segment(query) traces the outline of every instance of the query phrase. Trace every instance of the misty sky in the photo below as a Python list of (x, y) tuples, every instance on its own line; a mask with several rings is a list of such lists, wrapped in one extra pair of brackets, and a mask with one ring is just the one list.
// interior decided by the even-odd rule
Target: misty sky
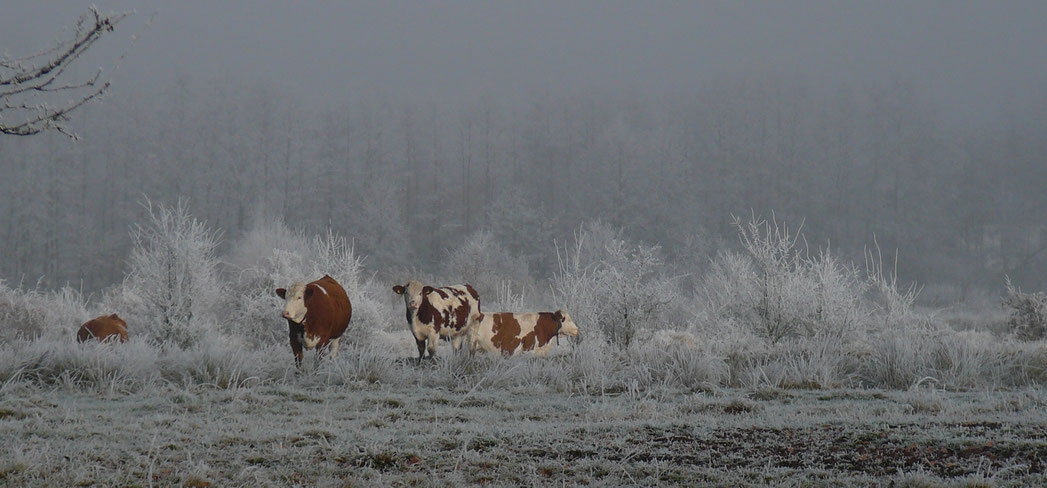
[(974, 120), (1019, 105), (1047, 80), (1047, 1), (843, 2), (430, 2), (308, 2), (274, 6), (246, 1), (6, 1), (0, 12), (0, 45), (10, 54), (22, 54), (47, 43), (93, 2), (105, 12), (135, 8), (138, 14), (123, 23), (102, 50), (112, 58), (128, 51), (129, 37), (141, 33), (117, 72), (115, 97), (126, 89), (146, 96), (171, 85), (175, 78), (186, 75), (195, 80), (250, 83), (258, 81), (323, 101), (374, 95), (423, 101), (474, 100), (480, 96), (524, 100), (545, 92), (562, 93), (578, 90), (625, 91), (647, 94), (684, 93), (699, 83), (741, 75), (766, 73), (829, 83), (912, 82), (932, 96), (947, 119)]

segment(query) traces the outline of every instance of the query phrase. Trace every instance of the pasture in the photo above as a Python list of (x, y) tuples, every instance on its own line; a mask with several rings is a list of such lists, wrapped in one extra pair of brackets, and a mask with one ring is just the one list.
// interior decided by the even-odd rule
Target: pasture
[(158, 351), (136, 340), (121, 347), (97, 344), (76, 345), (40, 342), (4, 345), (0, 364), (0, 483), (6, 486), (372, 486), (549, 485), (898, 486), (1036, 486), (1047, 482), (1047, 394), (1042, 387), (945, 391), (928, 379), (907, 390), (722, 385), (702, 378), (713, 363), (675, 364), (669, 356), (656, 364), (648, 353), (645, 373), (634, 352), (618, 357), (600, 357), (609, 352), (586, 343), (546, 358), (454, 355), (442, 345), (437, 361), (420, 365), (405, 359), (411, 347), (353, 346), (316, 368), (308, 358), (302, 373), (295, 372), (286, 347), (257, 350), (231, 349), (216, 345), (185, 351)]

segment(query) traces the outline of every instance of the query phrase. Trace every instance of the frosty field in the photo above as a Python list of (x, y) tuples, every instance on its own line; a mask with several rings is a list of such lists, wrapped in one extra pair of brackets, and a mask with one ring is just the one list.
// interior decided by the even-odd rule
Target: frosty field
[(58, 371), (44, 359), (7, 378), (0, 390), (0, 484), (7, 486), (452, 486), (464, 484), (519, 485), (757, 485), (1036, 486), (1047, 482), (1047, 393), (1042, 388), (953, 392), (922, 386), (905, 391), (847, 389), (723, 388), (711, 385), (689, 389), (670, 384), (612, 384), (588, 392), (541, 385), (554, 370), (571, 366), (567, 358), (519, 359), (452, 357), (420, 366), (366, 349), (352, 350), (318, 369), (294, 373), (281, 349), (258, 355), (215, 354), (186, 357), (181, 373), (163, 359), (140, 376), (99, 359), (109, 352), (100, 347), (77, 353), (98, 364)]

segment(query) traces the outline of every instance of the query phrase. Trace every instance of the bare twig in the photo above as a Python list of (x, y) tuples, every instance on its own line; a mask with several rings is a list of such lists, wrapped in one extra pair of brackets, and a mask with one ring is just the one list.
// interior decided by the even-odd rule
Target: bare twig
[[(65, 78), (68, 68), (108, 32), (112, 32), (116, 24), (131, 14), (131, 12), (103, 15), (93, 6), (77, 20), (75, 31), (71, 39), (59, 42), (54, 46), (20, 58), (3, 57), (0, 61), (0, 134), (23, 136), (31, 135), (50, 130), (55, 130), (76, 139), (76, 135), (64, 126), (69, 114), (87, 103), (104, 95), (111, 86), (111, 80), (103, 79), (101, 67), (87, 80), (72, 81)], [(53, 105), (37, 97), (59, 92), (73, 94), (69, 100), (61, 104)]]

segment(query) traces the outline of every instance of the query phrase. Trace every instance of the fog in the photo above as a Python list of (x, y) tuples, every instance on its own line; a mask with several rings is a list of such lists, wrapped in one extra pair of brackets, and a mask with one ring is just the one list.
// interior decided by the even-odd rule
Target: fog
[(1047, 175), (1047, 5), (1042, 2), (460, 2), (419, 5), (412, 2), (329, 2), (260, 7), (256, 2), (91, 2), (9, 2), (1, 8), (0, 46), (11, 56), (37, 51), (55, 40), (93, 3), (104, 12), (137, 9), (79, 66), (80, 75), (103, 65), (115, 82), (108, 98), (76, 114), (71, 127), (84, 138), (77, 143), (58, 134), (0, 139), (0, 211), (0, 277), (9, 282), (104, 287), (122, 279), (132, 226), (142, 218), (142, 199), (170, 202), (182, 199), (229, 244), (266, 217), (311, 233), (332, 229), (351, 238), (373, 272), (395, 269), (439, 270), (445, 255), (477, 231), (488, 230), (509, 252), (526, 260), (535, 279), (548, 274), (556, 247), (586, 222), (599, 219), (621, 229), (631, 239), (660, 246), (667, 260), (687, 274), (698, 275), (717, 252), (738, 244), (730, 216), (754, 213), (802, 228), (813, 251), (827, 246), (858, 263), (871, 245), (898, 259), (901, 277), (926, 285), (924, 299), (947, 301), (1000, 293), (1005, 274), (1027, 289), (1047, 287), (1047, 236), (1043, 236)]

